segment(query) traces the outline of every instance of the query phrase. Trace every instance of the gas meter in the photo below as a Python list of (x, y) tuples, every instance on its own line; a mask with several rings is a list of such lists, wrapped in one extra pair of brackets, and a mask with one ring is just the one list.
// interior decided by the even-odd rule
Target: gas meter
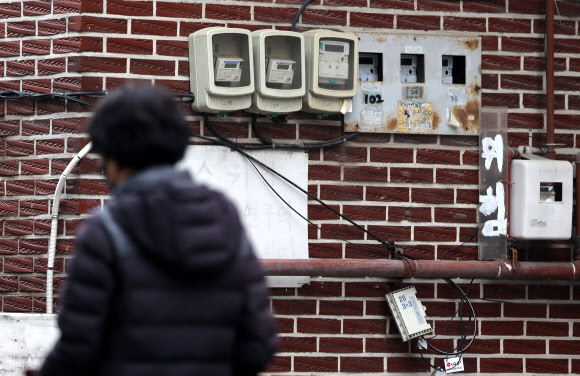
[(244, 29), (217, 27), (201, 29), (189, 36), (190, 70), (190, 80), (191, 92), (196, 96), (192, 108), (197, 111), (204, 112), (219, 112), (239, 110), (248, 108), (251, 104), (251, 96), (254, 91), (252, 41), (250, 32)]
[(352, 98), (356, 93), (356, 85), (358, 70), (358, 52), (357, 45), (358, 39), (355, 35), (325, 30), (312, 30), (304, 33), (306, 57), (307, 64), (306, 69), (307, 91), (304, 97), (304, 109), (311, 112), (326, 113), (345, 111), (344, 104), (346, 99)]
[(248, 111), (256, 113), (267, 113), (278, 114), (299, 111), (302, 107), (302, 98), (305, 94), (304, 53), (304, 38), (301, 33), (273, 30), (259, 30), (252, 33), (255, 70), (256, 91), (253, 95), (252, 107)]

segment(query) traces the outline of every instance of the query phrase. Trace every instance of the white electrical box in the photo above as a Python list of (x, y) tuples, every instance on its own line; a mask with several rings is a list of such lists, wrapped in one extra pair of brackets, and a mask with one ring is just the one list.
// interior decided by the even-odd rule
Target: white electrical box
[(192, 108), (197, 111), (204, 112), (224, 112), (245, 109), (250, 107), (254, 88), (252, 45), (251, 33), (247, 30), (243, 29), (219, 27), (211, 27), (197, 31), (189, 36), (190, 71), (190, 81), (191, 91), (195, 96)]
[(302, 109), (302, 99), (306, 92), (305, 76), (304, 37), (301, 33), (288, 31), (268, 30), (260, 30), (252, 32), (256, 90), (253, 96), (252, 106), (248, 111), (256, 113), (281, 114), (298, 111)]
[(433, 327), (426, 321), (425, 313), (426, 309), (419, 301), (416, 296), (416, 290), (414, 286), (410, 286), (385, 295), (386, 299), (395, 320), (398, 329), (404, 341), (414, 338), (422, 336), (431, 332)]
[(571, 163), (564, 161), (542, 159), (528, 160), (511, 160), (511, 181), (513, 185), (510, 190), (510, 236), (517, 239), (530, 240), (548, 239), (555, 240), (566, 240), (571, 238), (572, 232), (573, 178), (573, 169)]
[(304, 33), (305, 43), (306, 71), (306, 79), (307, 91), (303, 99), (305, 111), (320, 113), (328, 113), (345, 112), (345, 100), (351, 98), (356, 94), (358, 69), (358, 39), (355, 35), (327, 30), (312, 30)]

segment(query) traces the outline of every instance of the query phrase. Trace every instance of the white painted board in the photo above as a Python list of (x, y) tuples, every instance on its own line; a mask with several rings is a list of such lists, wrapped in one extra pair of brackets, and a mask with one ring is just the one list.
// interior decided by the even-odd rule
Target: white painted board
[[(192, 145), (187, 150), (180, 167), (188, 170), (197, 181), (224, 192), (237, 206), (244, 225), (248, 232), (251, 241), (259, 258), (280, 259), (308, 259), (308, 241), (307, 222), (290, 209), (268, 186), (256, 171), (250, 162), (240, 154), (226, 147), (218, 146)], [(247, 153), (283, 175), (303, 189), (307, 191), (308, 173), (308, 155), (303, 152), (295, 152), (271, 150), (249, 152)], [(307, 196), (289, 184), (265, 169), (256, 165), (266, 180), (298, 213), (307, 218)], [(269, 277), (268, 282), (271, 287), (296, 287), (309, 282), (309, 277)]]
[(52, 348), (58, 338), (59, 334), (55, 314), (37, 314), (16, 313), (12, 314), (0, 314), (0, 357), (0, 376), (23, 376), (26, 369), (38, 370), (42, 364), (45, 357)]

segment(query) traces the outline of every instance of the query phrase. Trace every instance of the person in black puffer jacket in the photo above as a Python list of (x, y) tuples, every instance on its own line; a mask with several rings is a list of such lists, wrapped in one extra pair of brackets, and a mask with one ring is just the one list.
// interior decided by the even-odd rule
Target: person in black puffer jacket
[(100, 105), (88, 127), (94, 150), (102, 156), (108, 181), (115, 187), (103, 214), (96, 215), (85, 221), (77, 235), (75, 259), (69, 270), (58, 319), (62, 335), (40, 369), (39, 376), (236, 376), (255, 375), (266, 367), (277, 347), (276, 325), (270, 307), (263, 271), (248, 241), (235, 207), (224, 195), (196, 183), (187, 172), (175, 169), (174, 164), (181, 159), (189, 141), (188, 126), (169, 93), (153, 87), (140, 87), (129, 84), (110, 94)]

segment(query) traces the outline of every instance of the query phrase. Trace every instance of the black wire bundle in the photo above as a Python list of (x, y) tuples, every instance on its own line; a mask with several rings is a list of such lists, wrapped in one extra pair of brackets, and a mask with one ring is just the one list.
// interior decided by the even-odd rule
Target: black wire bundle
[(9, 91), (0, 91), (0, 99), (9, 100), (27, 99), (54, 98), (60, 98), (65, 99), (88, 106), (92, 107), (96, 106), (93, 103), (83, 100), (77, 97), (84, 96), (103, 96), (107, 94), (106, 92), (80, 92), (58, 93), (37, 93), (17, 91), (7, 90)]
[(295, 30), (295, 26), (304, 10), (313, 0), (306, 0), (301, 7), (294, 18), (290, 30), (293, 31)]

